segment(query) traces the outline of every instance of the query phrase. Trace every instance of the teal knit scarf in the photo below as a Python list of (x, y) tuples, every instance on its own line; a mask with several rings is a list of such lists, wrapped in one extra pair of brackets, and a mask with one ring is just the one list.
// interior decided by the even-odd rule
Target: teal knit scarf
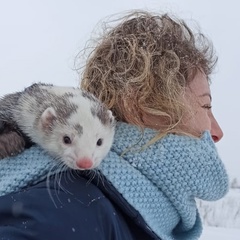
[[(143, 137), (139, 130), (134, 126), (123, 123), (117, 123), (115, 138), (111, 151), (101, 164), (99, 168), (106, 177), (132, 206), (140, 212), (148, 225), (157, 235), (163, 239), (189, 239), (198, 239), (202, 231), (201, 221), (196, 207), (195, 198), (207, 200), (215, 200), (219, 199), (225, 195), (228, 189), (228, 176), (209, 133), (206, 131), (200, 139), (170, 134), (152, 145), (141, 151), (141, 147), (149, 141), (156, 133), (150, 129), (145, 129)], [(11, 192), (16, 191), (28, 185), (39, 181), (45, 178), (50, 170), (56, 166), (57, 162), (45, 154), (39, 147), (36, 146), (24, 151), (20, 156), (0, 160), (0, 195), (4, 195)]]

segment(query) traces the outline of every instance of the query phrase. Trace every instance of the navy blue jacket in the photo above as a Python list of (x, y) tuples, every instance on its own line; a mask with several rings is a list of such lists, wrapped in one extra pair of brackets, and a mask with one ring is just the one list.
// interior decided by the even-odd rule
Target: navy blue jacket
[(35, 185), (26, 188), (19, 192), (0, 197), (0, 239), (19, 240), (103, 240), (141, 240), (159, 239), (148, 227), (139, 213), (134, 208), (130, 206), (116, 189), (99, 173), (80, 172), (68, 170), (60, 175), (56, 175)]

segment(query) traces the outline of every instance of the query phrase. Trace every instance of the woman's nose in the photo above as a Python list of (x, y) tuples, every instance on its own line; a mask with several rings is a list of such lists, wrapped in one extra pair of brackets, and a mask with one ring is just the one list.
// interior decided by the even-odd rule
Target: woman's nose
[(211, 134), (212, 138), (215, 143), (221, 140), (223, 136), (223, 132), (221, 128), (218, 123), (214, 117), (215, 116), (212, 116), (213, 120), (212, 118), (211, 127)]

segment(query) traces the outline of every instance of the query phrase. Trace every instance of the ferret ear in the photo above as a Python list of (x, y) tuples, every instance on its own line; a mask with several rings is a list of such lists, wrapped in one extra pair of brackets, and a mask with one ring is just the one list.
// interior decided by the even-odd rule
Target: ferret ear
[(56, 111), (52, 107), (48, 107), (42, 114), (40, 119), (43, 130), (46, 130), (50, 128), (53, 122), (57, 117)]
[(113, 115), (111, 110), (107, 110), (109, 116), (110, 122), (111, 125), (115, 126), (116, 122), (115, 121), (115, 117)]

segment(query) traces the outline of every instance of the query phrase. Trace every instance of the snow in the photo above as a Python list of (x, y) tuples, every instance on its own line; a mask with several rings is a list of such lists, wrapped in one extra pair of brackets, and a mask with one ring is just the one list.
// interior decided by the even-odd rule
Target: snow
[(203, 233), (200, 239), (201, 240), (240, 240), (240, 229), (230, 228), (211, 227), (210, 227), (206, 227), (203, 229)]
[[(198, 201), (198, 206), (201, 217), (204, 225), (209, 226), (219, 227), (230, 228), (239, 228), (240, 230), (240, 189), (230, 189), (229, 193), (223, 198), (215, 202)], [(239, 240), (240, 240), (240, 236), (239, 235)]]
[(197, 203), (204, 227), (203, 228), (203, 233), (200, 240), (216, 240), (214, 239), (221, 240), (240, 240), (240, 188), (238, 183), (236, 186), (236, 182), (232, 182), (231, 187), (229, 193), (223, 198), (215, 202), (210, 202), (202, 201), (198, 200)]

